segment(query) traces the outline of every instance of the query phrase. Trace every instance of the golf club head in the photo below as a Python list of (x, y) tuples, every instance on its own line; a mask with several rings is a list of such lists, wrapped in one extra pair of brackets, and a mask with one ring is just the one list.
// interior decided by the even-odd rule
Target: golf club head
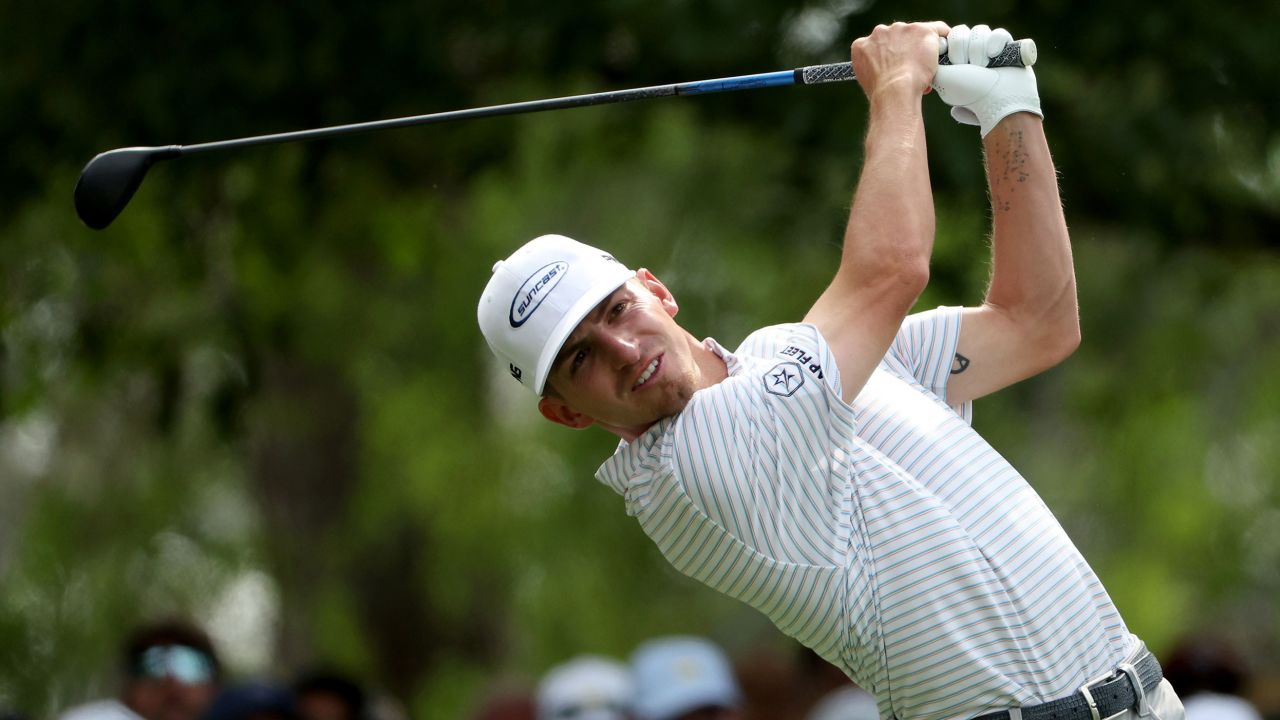
[(112, 150), (95, 156), (83, 169), (74, 191), (74, 201), (77, 214), (88, 227), (100, 230), (108, 226), (126, 206), (140, 185), (149, 167), (158, 161), (179, 156), (182, 152), (179, 145), (158, 147), (135, 147)]

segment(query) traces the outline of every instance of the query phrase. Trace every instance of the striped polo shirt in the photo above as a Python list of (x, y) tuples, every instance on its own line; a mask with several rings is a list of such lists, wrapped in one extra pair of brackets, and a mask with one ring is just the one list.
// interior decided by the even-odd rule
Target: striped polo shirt
[(777, 325), (755, 332), (732, 354), (708, 338), (704, 344), (726, 362), (728, 379), (694, 394), (684, 411), (655, 425), (632, 443), (623, 442), (596, 476), (623, 496), (626, 507), (677, 570), (760, 610), (784, 631), (835, 664), (876, 697), (882, 718), (959, 718), (1061, 698), (1123, 662), (1133, 640), (1104, 588), (1045, 504), (1010, 464), (970, 427), (971, 405), (947, 406), (946, 388), (960, 330), (961, 308), (941, 308), (908, 317), (887, 354), (852, 404), (843, 403), (837, 362), (817, 328), (806, 324)]

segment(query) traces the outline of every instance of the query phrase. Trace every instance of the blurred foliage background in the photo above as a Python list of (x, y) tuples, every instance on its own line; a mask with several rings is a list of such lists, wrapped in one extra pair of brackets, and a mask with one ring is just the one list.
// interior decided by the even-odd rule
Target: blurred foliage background
[[(536, 234), (559, 231), (613, 249), (626, 264), (651, 267), (678, 294), (686, 327), (732, 346), (758, 325), (798, 319), (830, 277), (859, 164), (866, 103), (853, 83), (570, 110), (195, 157), (157, 167), (122, 216), (105, 232), (88, 231), (73, 215), (70, 192), (85, 161), (108, 148), (197, 142), (560, 95), (772, 70), (846, 59), (848, 43), (880, 22), (922, 17), (1003, 25), (1040, 44), (1038, 78), (1076, 252), (1085, 342), (1065, 365), (977, 405), (976, 425), (1037, 487), (1100, 574), (1132, 627), (1160, 652), (1184, 632), (1206, 629), (1232, 638), (1273, 679), (1280, 651), (1280, 137), (1271, 35), (1248, 29), (1280, 26), (1280, 6), (1168, 1), (1128, 7), (1071, 2), (804, 0), (536, 2), (204, 3), (68, 0), (51, 5), (0, 0), (0, 26), (0, 478), (0, 703), (42, 716), (111, 689), (110, 667), (123, 630), (142, 618), (183, 611), (206, 623), (238, 674), (283, 676), (321, 658), (356, 669), (422, 719), (464, 715), (495, 677), (527, 677), (582, 650), (620, 655), (657, 632), (705, 633), (737, 653), (781, 639), (756, 613), (673, 573), (593, 471), (614, 445), (604, 432), (575, 433), (540, 421), (530, 398), (494, 365), (474, 324), (474, 305), (493, 261)], [(978, 133), (952, 123), (939, 100), (926, 98), (939, 231), (932, 283), (919, 307), (980, 302), (987, 274), (987, 213)]]

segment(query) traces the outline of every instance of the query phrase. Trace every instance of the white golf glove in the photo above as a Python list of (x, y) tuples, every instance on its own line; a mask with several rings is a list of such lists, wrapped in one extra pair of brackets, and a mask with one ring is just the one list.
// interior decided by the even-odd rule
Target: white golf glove
[(938, 67), (933, 86), (942, 100), (951, 106), (952, 117), (959, 123), (979, 126), (984, 138), (1002, 118), (1017, 112), (1030, 112), (1043, 117), (1034, 73), (1031, 67), (986, 68), (988, 60), (1000, 54), (1008, 43), (1013, 41), (1011, 34), (1003, 28), (993, 30), (986, 25), (971, 27), (960, 25), (952, 27), (947, 37), (947, 56), (951, 64)]

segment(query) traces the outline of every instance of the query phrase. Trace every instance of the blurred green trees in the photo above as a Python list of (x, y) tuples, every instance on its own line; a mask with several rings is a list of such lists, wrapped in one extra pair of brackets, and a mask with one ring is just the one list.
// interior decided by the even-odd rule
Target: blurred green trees
[[(42, 716), (110, 688), (110, 664), (123, 628), (143, 617), (183, 610), (214, 626), (238, 670), (286, 674), (317, 658), (358, 667), (422, 718), (459, 717), (490, 678), (509, 672), (530, 676), (580, 650), (620, 654), (654, 632), (698, 631), (737, 647), (776, 637), (761, 618), (670, 571), (612, 494), (590, 477), (613, 443), (602, 433), (573, 433), (541, 422), (530, 399), (492, 363), (474, 324), (474, 305), (493, 261), (539, 232), (563, 232), (615, 250), (625, 263), (650, 267), (676, 291), (687, 327), (732, 345), (757, 326), (798, 318), (830, 276), (860, 157), (864, 103), (855, 85), (797, 88), (576, 110), (198, 157), (160, 166), (109, 231), (89, 232), (72, 215), (71, 188), (84, 161), (111, 147), (194, 142), (566, 94), (777, 69), (847, 58), (847, 42), (879, 22), (917, 17), (988, 21), (1038, 39), (1042, 60), (1037, 70), (1076, 248), (1085, 341), (1066, 365), (978, 404), (976, 424), (1040, 490), (1110, 588), (1132, 628), (1160, 650), (1182, 631), (1208, 625), (1233, 635), (1257, 658), (1280, 656), (1280, 304), (1280, 108), (1268, 87), (1269, 36), (1243, 28), (1275, 27), (1280, 5), (1241, 9), (1180, 1), (1137, 8), (1125, 23), (1101, 5), (981, 3), (519, 3), (486, 0), (467, 4), (390, 3), (228, 6), (130, 2), (0, 6), (0, 184), (0, 624), (0, 701)], [(940, 224), (932, 283), (920, 307), (980, 301), (986, 274), (986, 213), (979, 140), (930, 97), (928, 125)]]

